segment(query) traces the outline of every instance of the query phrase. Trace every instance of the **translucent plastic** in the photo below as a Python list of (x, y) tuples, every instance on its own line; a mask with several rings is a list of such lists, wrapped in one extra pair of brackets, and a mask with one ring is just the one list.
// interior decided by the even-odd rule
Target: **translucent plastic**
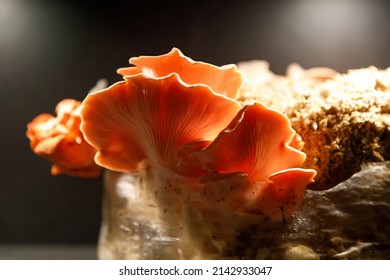
[[(179, 190), (175, 187), (183, 184), (181, 177), (161, 170), (156, 173), (131, 174), (106, 171), (102, 229), (98, 249), (99, 259), (322, 259), (390, 259), (390, 226), (390, 162), (364, 165), (361, 171), (346, 181), (326, 191), (307, 191), (303, 203), (294, 216), (280, 223), (272, 223), (266, 220), (253, 221), (252, 225), (239, 232), (240, 220), (250, 221), (253, 217), (228, 215), (216, 212), (210, 214), (191, 200), (191, 188)], [(215, 220), (221, 220), (226, 229), (215, 228)], [(191, 182), (186, 181), (186, 187), (191, 186)]]

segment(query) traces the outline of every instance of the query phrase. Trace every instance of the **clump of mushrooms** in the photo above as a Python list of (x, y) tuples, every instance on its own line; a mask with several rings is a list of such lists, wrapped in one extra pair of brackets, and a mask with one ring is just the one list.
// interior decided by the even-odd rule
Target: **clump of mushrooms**
[(302, 151), (303, 143), (285, 115), (259, 104), (254, 104), (243, 107), (235, 100), (243, 80), (235, 65), (218, 67), (206, 63), (193, 61), (175, 48), (167, 54), (159, 56), (143, 56), (129, 59), (132, 67), (118, 69), (124, 79), (105, 89), (88, 94), (81, 107), (81, 131), (85, 139), (96, 152), (95, 161), (98, 165), (111, 170), (136, 174), (140, 179), (142, 188), (150, 190), (151, 198), (161, 210), (160, 219), (172, 229), (171, 233), (185, 240), (196, 240), (203, 243), (210, 242), (218, 251), (233, 245), (237, 236), (253, 225), (260, 225), (265, 222), (281, 222), (289, 218), (300, 205), (306, 186), (312, 182), (316, 174), (314, 170), (301, 168), (306, 156)]
[(64, 174), (81, 177), (90, 178), (97, 177), (101, 172), (102, 168), (94, 162), (94, 158), (96, 150), (85, 141), (80, 129), (80, 124), (81, 120), (80, 116), (81, 102), (71, 99), (65, 99), (58, 103), (55, 110), (57, 116), (45, 113), (38, 116), (31, 121), (28, 125), (26, 134), (30, 141), (30, 146), (34, 153), (52, 162), (51, 172), (53, 175)]

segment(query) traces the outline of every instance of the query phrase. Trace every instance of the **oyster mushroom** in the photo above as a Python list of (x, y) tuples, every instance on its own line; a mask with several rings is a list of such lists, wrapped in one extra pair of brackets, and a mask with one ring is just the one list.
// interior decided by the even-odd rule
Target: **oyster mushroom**
[(60, 174), (65, 174), (74, 176), (90, 178), (99, 176), (101, 172), (101, 167), (94, 162), (94, 158), (96, 150), (86, 142), (79, 128), (81, 120), (80, 117), (80, 108), (81, 102), (71, 99), (66, 99), (58, 103), (55, 110), (57, 115), (56, 117), (50, 114), (42, 114), (33, 119), (28, 125), (26, 134), (30, 141), (30, 146), (34, 153), (52, 162), (51, 174), (55, 175)]
[(314, 67), (307, 69), (302, 68), (299, 64), (295, 63), (292, 63), (287, 67), (286, 72), (286, 76), (294, 80), (307, 81), (312, 83), (315, 84), (321, 83), (334, 78), (339, 73), (333, 69), (325, 67)]
[(111, 170), (132, 172), (136, 170), (139, 163), (145, 159), (181, 174), (182, 169), (176, 158), (183, 158), (183, 145), (194, 141), (214, 139), (221, 129), (227, 125), (241, 107), (237, 102), (215, 93), (206, 85), (186, 85), (176, 73), (160, 78), (151, 78), (141, 73), (131, 76), (124, 76), (125, 81), (119, 82), (105, 90), (91, 94), (84, 100), (82, 112), (83, 121), (81, 127), (86, 137), (87, 141), (98, 150), (95, 159), (98, 164)]
[(172, 73), (177, 73), (185, 84), (201, 84), (209, 86), (215, 92), (232, 98), (236, 97), (241, 86), (242, 82), (242, 76), (237, 70), (236, 66), (232, 64), (219, 67), (206, 63), (198, 61), (194, 61), (190, 58), (185, 56), (179, 49), (173, 48), (169, 53), (159, 56), (146, 56), (134, 57), (129, 60), (133, 67), (120, 68), (116, 71), (123, 76), (129, 76), (140, 73), (152, 77), (157, 78), (166, 76)]
[[(203, 182), (214, 180), (214, 176), (221, 177), (221, 174), (235, 174), (239, 172), (246, 174), (248, 183), (244, 179), (244, 184), (236, 184), (235, 188), (241, 187), (241, 191), (228, 192), (218, 191), (224, 194), (224, 201), (237, 200), (238, 195), (240, 203), (234, 203), (241, 206), (242, 211), (254, 213), (263, 213), (275, 220), (281, 220), (291, 215), (301, 203), (306, 186), (313, 181), (316, 171), (300, 168), (305, 160), (306, 156), (300, 149), (304, 146), (293, 129), (287, 117), (278, 112), (269, 109), (259, 104), (254, 104), (243, 108), (226, 128), (216, 138), (212, 143), (202, 150), (191, 154), (190, 159), (201, 164), (206, 169), (213, 173), (203, 176)], [(219, 188), (224, 186), (219, 184)]]

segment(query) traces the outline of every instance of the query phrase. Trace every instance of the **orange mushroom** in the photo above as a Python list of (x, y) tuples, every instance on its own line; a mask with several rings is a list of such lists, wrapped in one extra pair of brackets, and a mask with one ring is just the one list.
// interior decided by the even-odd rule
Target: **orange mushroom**
[(246, 172), (254, 181), (264, 181), (273, 173), (289, 168), (300, 167), (303, 163), (306, 157), (304, 153), (288, 145), (294, 138), (295, 132), (291, 127), (290, 123), (287, 117), (275, 111), (268, 109), (262, 105), (257, 104), (244, 107), (231, 122), (218, 136), (212, 143), (203, 150), (198, 152), (192, 153), (190, 157), (193, 161), (201, 162), (204, 167), (213, 172), (223, 173), (238, 172)]
[(169, 53), (159, 56), (146, 56), (134, 57), (129, 60), (131, 64), (136, 65), (133, 67), (121, 68), (116, 71), (123, 76), (129, 76), (140, 73), (155, 78), (164, 77), (172, 73), (177, 73), (183, 82), (190, 85), (199, 84), (207, 85), (215, 92), (232, 98), (236, 97), (242, 84), (242, 76), (237, 70), (236, 66), (232, 64), (219, 67), (206, 63), (193, 60), (187, 57), (177, 48), (173, 48)]
[[(87, 141), (98, 150), (95, 159), (98, 164), (109, 169), (120, 171), (134, 171), (142, 160), (146, 159), (182, 174), (194, 176), (199, 173), (199, 169), (191, 171), (188, 167), (189, 161), (183, 159), (183, 153), (188, 153), (195, 148), (188, 147), (189, 142), (213, 140), (223, 127), (227, 125), (241, 107), (236, 101), (215, 93), (207, 86), (199, 84), (191, 85), (184, 83), (176, 73), (160, 78), (153, 78), (141, 73), (131, 76), (124, 76), (125, 81), (119, 82), (106, 89), (88, 96), (84, 101), (81, 113), (83, 121), (81, 127)], [(199, 145), (204, 148), (204, 143)], [(187, 144), (186, 148), (182, 146)]]
[[(190, 154), (190, 159), (200, 164), (212, 173), (204, 175), (201, 180), (206, 184), (205, 188), (216, 188), (213, 193), (224, 193), (224, 200), (236, 206), (240, 205), (242, 211), (258, 212), (269, 215), (274, 219), (279, 220), (293, 213), (302, 201), (305, 188), (313, 179), (316, 174), (315, 170), (300, 169), (306, 157), (304, 153), (298, 150), (303, 147), (303, 143), (292, 128), (287, 117), (280, 113), (269, 109), (259, 104), (255, 104), (244, 107), (224, 130), (218, 135), (214, 141), (202, 150)], [(226, 189), (225, 185), (209, 183), (215, 181), (219, 181), (223, 176), (225, 181), (229, 176), (241, 173), (247, 174), (248, 178), (244, 180), (240, 174), (241, 183), (237, 183), (230, 191)]]
[(301, 203), (304, 197), (304, 192), (308, 184), (314, 182), (314, 178), (316, 175), (316, 171), (311, 169), (291, 168), (273, 174), (271, 175), (261, 189), (256, 199), (253, 203), (254, 208), (270, 217), (274, 220), (283, 220), (283, 221), (294, 213)]
[(42, 114), (36, 117), (33, 121), (28, 124), (26, 134), (30, 141), (30, 146), (34, 153), (52, 162), (51, 172), (53, 175), (62, 174), (66, 174), (74, 176), (90, 178), (99, 176), (102, 168), (94, 163), (94, 157), (96, 150), (86, 142), (79, 128), (81, 120), (80, 117), (80, 108), (81, 102), (70, 99), (66, 99), (57, 104), (55, 111), (57, 115), (56, 117), (49, 114)]

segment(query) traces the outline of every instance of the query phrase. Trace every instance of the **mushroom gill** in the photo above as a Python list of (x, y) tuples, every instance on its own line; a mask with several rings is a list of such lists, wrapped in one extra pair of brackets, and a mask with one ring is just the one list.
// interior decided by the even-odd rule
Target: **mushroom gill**
[(183, 83), (176, 73), (160, 78), (152, 78), (141, 73), (131, 76), (125, 76), (123, 80), (104, 90), (91, 94), (84, 100), (81, 114), (83, 119), (81, 129), (84, 133), (88, 142), (98, 150), (95, 160), (99, 165), (113, 170), (130, 172), (136, 170), (138, 164), (144, 159), (148, 159), (153, 162), (180, 173), (181, 171), (177, 164), (176, 154), (181, 150), (183, 145), (196, 140), (213, 140), (223, 127), (227, 125), (241, 107), (236, 101), (215, 93), (208, 87), (200, 84), (190, 85)]

